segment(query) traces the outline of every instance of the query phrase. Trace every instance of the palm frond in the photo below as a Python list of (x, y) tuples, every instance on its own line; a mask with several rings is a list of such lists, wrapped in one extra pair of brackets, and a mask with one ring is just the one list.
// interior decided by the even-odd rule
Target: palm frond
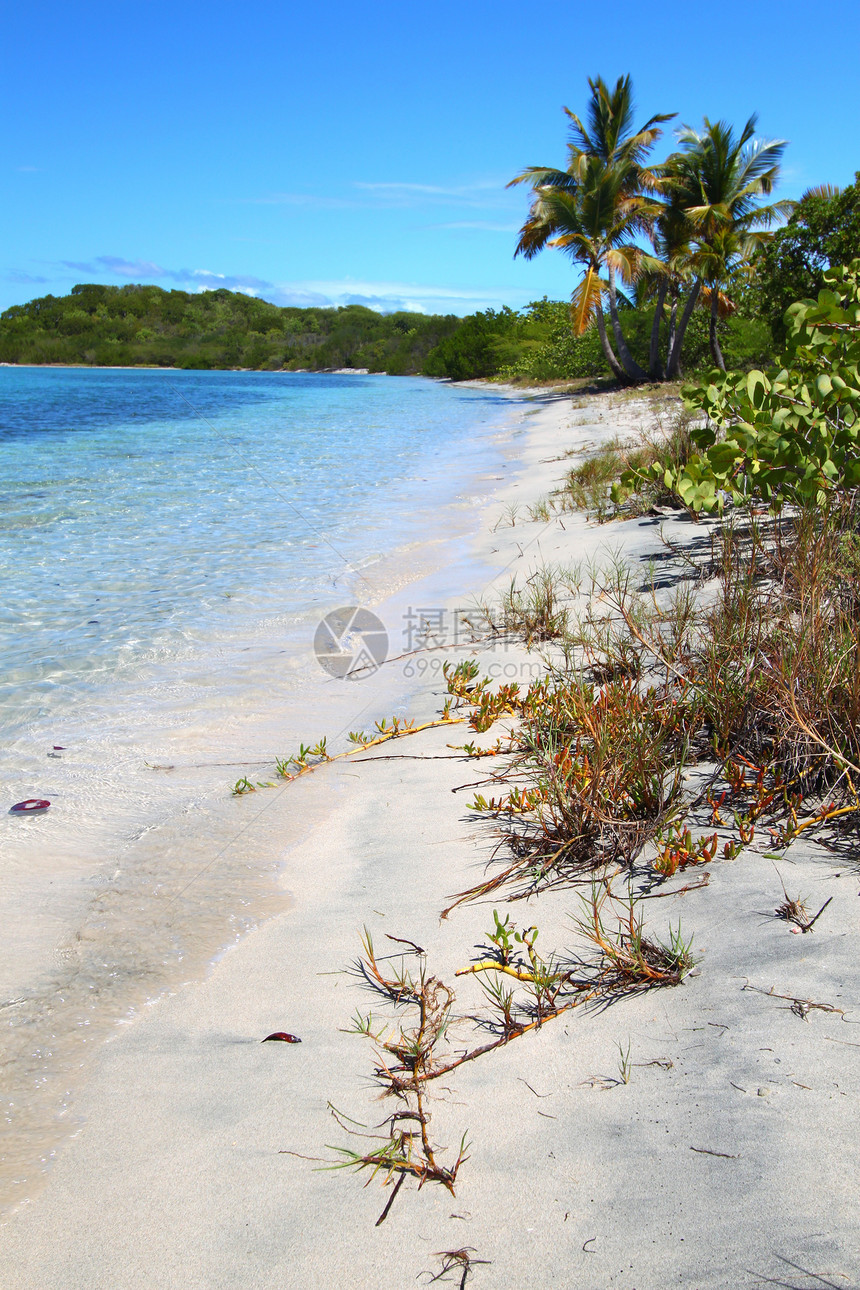
[(589, 267), (572, 295), (570, 309), (572, 329), (575, 335), (582, 335), (593, 322), (598, 310), (602, 308), (602, 297), (607, 285), (593, 268)]
[(843, 191), (841, 187), (830, 183), (823, 183), (805, 190), (800, 199), (801, 203), (811, 198), (821, 198), (826, 200), (830, 200), (841, 195)]
[(625, 285), (634, 285), (640, 274), (642, 253), (641, 248), (632, 244), (610, 248), (606, 254), (606, 262), (618, 276)]
[(506, 184), (508, 188), (524, 183), (529, 183), (533, 188), (550, 187), (558, 187), (564, 189), (575, 186), (575, 182), (570, 173), (550, 167), (536, 167), (532, 166), (525, 169)]
[(736, 310), (736, 305), (724, 291), (705, 285), (701, 288), (699, 300), (700, 306), (710, 310), (714, 298), (716, 297), (718, 315), (723, 318), (732, 315)]

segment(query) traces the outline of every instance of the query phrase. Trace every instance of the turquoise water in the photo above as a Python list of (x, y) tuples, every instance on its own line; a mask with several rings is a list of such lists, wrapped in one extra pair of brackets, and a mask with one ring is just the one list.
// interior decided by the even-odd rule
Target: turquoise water
[(429, 381), (341, 375), (31, 369), (0, 370), (0, 565), (4, 587), (0, 615), (3, 668), (0, 695), (6, 729), (48, 716), (83, 687), (103, 683), (186, 648), (201, 636), (234, 631), (269, 614), (301, 616), (332, 586), (352, 587), (360, 598), (363, 565), (404, 540), (411, 500), (433, 500), (425, 481), (444, 460), (449, 481), (465, 433), (498, 419), (503, 398), (478, 391), (452, 390)]
[[(408, 702), (406, 683), (382, 671), (358, 683), (332, 678), (318, 666), (311, 650), (316, 622), (331, 609), (361, 602), (388, 616), (393, 655), (401, 647), (396, 623), (415, 587), (420, 599), (472, 589), (468, 563), (451, 570), (469, 544), (442, 541), (445, 529), (466, 536), (504, 467), (497, 433), (523, 410), (503, 395), (406, 378), (297, 374), (0, 368), (0, 786), (0, 922), (4, 929), (0, 971), (0, 1120), (0, 1207), (32, 1193), (64, 1135), (75, 1128), (75, 1095), (100, 1041), (152, 999), (203, 972), (212, 956), (289, 900), (289, 846), (337, 800), (337, 778), (313, 779), (233, 798), (229, 789), (243, 774), (266, 783), (274, 760), (326, 734), (332, 746)], [(8, 807), (24, 798), (46, 798), (52, 807), (37, 818), (8, 815)]]

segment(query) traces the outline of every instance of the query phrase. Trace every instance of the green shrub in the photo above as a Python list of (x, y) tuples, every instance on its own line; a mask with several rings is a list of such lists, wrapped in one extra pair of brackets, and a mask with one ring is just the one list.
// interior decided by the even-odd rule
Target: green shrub
[[(781, 369), (770, 376), (757, 369), (744, 374), (712, 372), (707, 382), (684, 389), (686, 406), (707, 415), (706, 423), (691, 432), (695, 450), (682, 468), (662, 471), (665, 486), (672, 489), (692, 511), (721, 509), (727, 496), (738, 502), (758, 498), (777, 510), (786, 502), (825, 508), (839, 495), (860, 485), (860, 373), (860, 260), (824, 274), (826, 287), (815, 300), (796, 303), (786, 312), (787, 350)], [(661, 473), (661, 466), (653, 465), (648, 473), (627, 471), (615, 493), (619, 497)]]

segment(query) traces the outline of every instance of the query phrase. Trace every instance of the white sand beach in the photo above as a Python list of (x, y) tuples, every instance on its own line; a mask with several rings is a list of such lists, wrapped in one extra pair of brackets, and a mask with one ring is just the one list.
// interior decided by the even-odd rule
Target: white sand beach
[[(757, 848), (708, 864), (709, 885), (671, 896), (691, 879), (680, 875), (645, 904), (646, 925), (658, 936), (680, 921), (700, 964), (682, 984), (575, 1010), (452, 1072), (430, 1092), (431, 1137), (449, 1164), (464, 1133), (470, 1146), (452, 1195), (440, 1185), (404, 1183), (384, 1223), (375, 1225), (390, 1194), (382, 1179), (319, 1168), (336, 1146), (356, 1146), (329, 1111), (375, 1127), (397, 1108), (373, 1082), (373, 1044), (349, 1030), (351, 1017), (379, 1006), (353, 968), (367, 926), (381, 955), (399, 951), (385, 936), (407, 938), (427, 951), (427, 970), (457, 991), (446, 1051), (462, 1049), (484, 1000), (475, 976), (453, 976), (472, 960), (503, 894), (440, 914), (453, 895), (481, 879), (497, 842), (493, 827), (465, 809), (473, 793), (460, 787), (486, 778), (491, 761), (470, 761), (450, 748), (474, 737), (464, 725), (429, 730), (322, 768), (299, 781), (234, 799), (235, 828), (253, 819), (282, 850), (283, 910), (231, 946), (201, 978), (159, 998), (101, 1045), (75, 1104), (76, 1129), (60, 1147), (42, 1186), (7, 1216), (0, 1230), (0, 1285), (12, 1290), (225, 1290), (267, 1286), (397, 1290), (428, 1283), (445, 1267), (444, 1252), (468, 1251), (472, 1286), (645, 1290), (860, 1284), (858, 1109), (860, 1065), (857, 856), (795, 843), (781, 869), (814, 908), (834, 897), (812, 935), (796, 934), (773, 914), (783, 895), (774, 866)], [(477, 514), (470, 561), (497, 569), (494, 593), (546, 563), (598, 562), (616, 551), (642, 569), (666, 551), (660, 533), (683, 546), (703, 535), (688, 518), (652, 516), (601, 527), (574, 513), (535, 523), (527, 509), (553, 488), (571, 463), (560, 455), (603, 441), (641, 415), (635, 400), (544, 394), (511, 451), (516, 473)], [(545, 950), (576, 951), (578, 892), (560, 886), (508, 909), (519, 924), (537, 923)], [(488, 642), (425, 657), (477, 658), (484, 672), (527, 681), (538, 657), (522, 647)], [(407, 717), (430, 721), (441, 709), (446, 690), (438, 671), (411, 679)], [(494, 587), (454, 585), (454, 566), (434, 573), (420, 602), (462, 606)], [(298, 1036), (301, 1044), (259, 1042), (276, 1030)], [(460, 1285), (464, 1266), (454, 1261), (444, 1283)], [(406, 683), (400, 662), (391, 687), (402, 693)]]

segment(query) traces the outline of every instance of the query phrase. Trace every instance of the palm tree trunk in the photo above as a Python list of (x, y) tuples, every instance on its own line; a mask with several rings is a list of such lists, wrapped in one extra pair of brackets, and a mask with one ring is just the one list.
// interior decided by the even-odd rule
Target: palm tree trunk
[(668, 358), (666, 374), (668, 379), (676, 379), (680, 373), (680, 361), (684, 335), (701, 289), (701, 279), (697, 278), (691, 287)]
[(712, 357), (715, 364), (721, 371), (725, 372), (725, 365), (718, 338), (717, 329), (719, 293), (715, 284), (712, 289), (709, 325), (709, 341)]
[(647, 374), (632, 357), (622, 330), (618, 316), (614, 269), (610, 263), (608, 269), (608, 280), (610, 315), (619, 357), (622, 364), (628, 380), (635, 382), (647, 380)]
[(659, 356), (660, 325), (662, 321), (663, 311), (668, 283), (664, 278), (660, 282), (651, 333), (649, 359), (649, 375), (656, 380), (663, 380), (663, 371)]
[(677, 326), (677, 312), (680, 290), (677, 284), (673, 284), (670, 311), (667, 346), (667, 360), (672, 351), (675, 341)]
[(598, 307), (595, 314), (595, 319), (604, 355), (609, 366), (616, 379), (622, 382), (626, 382), (627, 378), (623, 368), (613, 349), (606, 331), (605, 320), (602, 307)]

